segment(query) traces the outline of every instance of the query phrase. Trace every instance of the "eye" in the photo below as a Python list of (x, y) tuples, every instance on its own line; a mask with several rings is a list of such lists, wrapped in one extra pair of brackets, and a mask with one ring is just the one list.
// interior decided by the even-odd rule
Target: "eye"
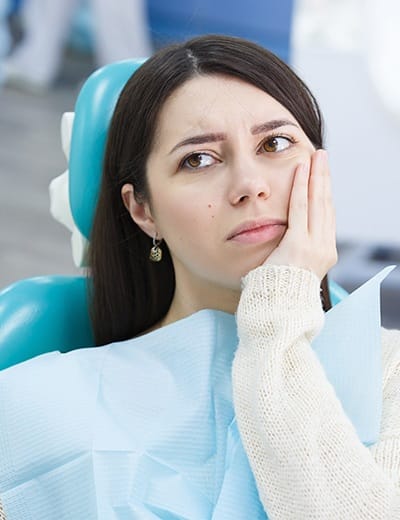
[(270, 153), (274, 153), (281, 152), (285, 150), (291, 146), (295, 142), (293, 138), (282, 136), (270, 136), (266, 139), (265, 139), (261, 145), (262, 151)]
[(180, 165), (180, 168), (192, 170), (197, 170), (201, 169), (206, 168), (213, 165), (217, 161), (210, 154), (204, 153), (194, 153), (184, 158)]

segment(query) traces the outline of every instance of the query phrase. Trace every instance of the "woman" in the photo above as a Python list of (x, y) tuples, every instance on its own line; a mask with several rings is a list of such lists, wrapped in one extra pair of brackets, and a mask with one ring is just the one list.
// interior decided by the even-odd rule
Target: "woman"
[[(55, 511), (63, 518), (149, 518), (400, 519), (400, 436), (399, 425), (400, 337), (397, 331), (383, 331), (384, 393), (382, 426), (379, 441), (369, 449), (363, 445), (310, 346), (324, 323), (324, 313), (330, 306), (326, 274), (336, 261), (335, 223), (326, 153), (322, 148), (322, 123), (316, 100), (294, 73), (277, 58), (250, 42), (222, 36), (205, 36), (159, 51), (134, 74), (122, 92), (109, 131), (100, 196), (91, 239), (92, 315), (97, 344), (106, 347), (43, 356), (5, 372), (1, 387), (15, 390), (14, 402), (0, 412), (10, 418), (31, 412), (32, 401), (47, 400), (30, 382), (24, 392), (24, 405), (16, 404), (17, 386), (35, 371), (36, 382), (51, 377), (52, 407), (42, 411), (31, 432), (38, 455), (34, 459), (35, 476), (24, 479), (25, 492), (15, 479), (5, 512), (20, 510), (20, 518), (51, 518)], [(64, 399), (65, 386), (79, 397)], [(10, 434), (1, 444), (15, 443)]]

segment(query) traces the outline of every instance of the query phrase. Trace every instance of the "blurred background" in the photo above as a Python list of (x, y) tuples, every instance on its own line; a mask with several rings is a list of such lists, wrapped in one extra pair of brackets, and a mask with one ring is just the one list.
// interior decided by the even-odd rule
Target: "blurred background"
[[(52, 179), (67, 169), (60, 138), (60, 119), (64, 111), (72, 112), (80, 88), (90, 73), (102, 64), (130, 57), (144, 57), (162, 45), (201, 33), (225, 33), (244, 37), (268, 47), (293, 67), (312, 89), (322, 109), (326, 126), (326, 146), (330, 155), (338, 227), (339, 261), (331, 276), (350, 292), (387, 265), (400, 263), (400, 170), (398, 161), (400, 146), (400, 38), (400, 6), (393, 0), (248, 0), (244, 3), (225, 0), (147, 0), (0, 0), (0, 288), (26, 277), (53, 274), (75, 274), (79, 272), (72, 259), (69, 231), (50, 216), (48, 186)], [(400, 268), (394, 270), (382, 285), (383, 325), (400, 328)]]

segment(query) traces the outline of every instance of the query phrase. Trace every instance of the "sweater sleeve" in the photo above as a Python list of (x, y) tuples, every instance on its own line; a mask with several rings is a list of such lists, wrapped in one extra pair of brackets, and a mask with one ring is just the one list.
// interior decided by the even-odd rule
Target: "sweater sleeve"
[(1, 501), (0, 502), (0, 520), (6, 520), (6, 518), (3, 508)]
[[(243, 279), (243, 289), (237, 313), (239, 344), (234, 360), (232, 373), (234, 402), (239, 431), (255, 477), (261, 500), (270, 520), (332, 519), (361, 520), (400, 520), (400, 491), (399, 486), (400, 464), (400, 354), (399, 333), (384, 333), (385, 350), (384, 397), (382, 435), (378, 443), (369, 449), (361, 443), (352, 424), (346, 415), (310, 344), (324, 324), (324, 313), (321, 305), (319, 280), (312, 272), (295, 267), (267, 265), (253, 270)], [(388, 346), (397, 337), (397, 348)]]

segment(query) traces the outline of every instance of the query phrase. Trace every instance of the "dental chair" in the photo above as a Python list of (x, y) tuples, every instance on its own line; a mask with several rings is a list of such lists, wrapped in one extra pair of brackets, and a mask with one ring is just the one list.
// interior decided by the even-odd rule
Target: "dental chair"
[[(107, 129), (119, 95), (124, 85), (133, 72), (140, 66), (141, 62), (128, 60), (109, 65), (92, 74), (82, 88), (77, 100), (74, 113), (63, 114), (61, 127), (62, 145), (69, 164), (69, 170), (51, 184), (52, 213), (72, 231), (72, 245), (74, 261), (80, 267), (84, 266), (87, 241), (89, 236), (100, 183), (101, 170)], [(87, 280), (85, 276), (41, 276), (16, 282), (0, 292), (0, 370), (46, 352), (57, 350), (65, 352), (82, 347), (90, 347), (95, 345), (88, 312)]]
[[(99, 189), (102, 164), (107, 131), (118, 97), (125, 83), (142, 62), (129, 60), (108, 65), (92, 74), (82, 88), (77, 100), (74, 113), (64, 114), (62, 121), (62, 144), (69, 163), (69, 170), (51, 184), (52, 214), (72, 230), (72, 245), (74, 261), (79, 266), (83, 266)], [(0, 292), (0, 370), (44, 353), (57, 350), (65, 352), (79, 348), (95, 346), (88, 310), (88, 280), (83, 276), (42, 276), (17, 282)], [(334, 282), (330, 280), (330, 292), (333, 305), (338, 302), (348, 293)]]

